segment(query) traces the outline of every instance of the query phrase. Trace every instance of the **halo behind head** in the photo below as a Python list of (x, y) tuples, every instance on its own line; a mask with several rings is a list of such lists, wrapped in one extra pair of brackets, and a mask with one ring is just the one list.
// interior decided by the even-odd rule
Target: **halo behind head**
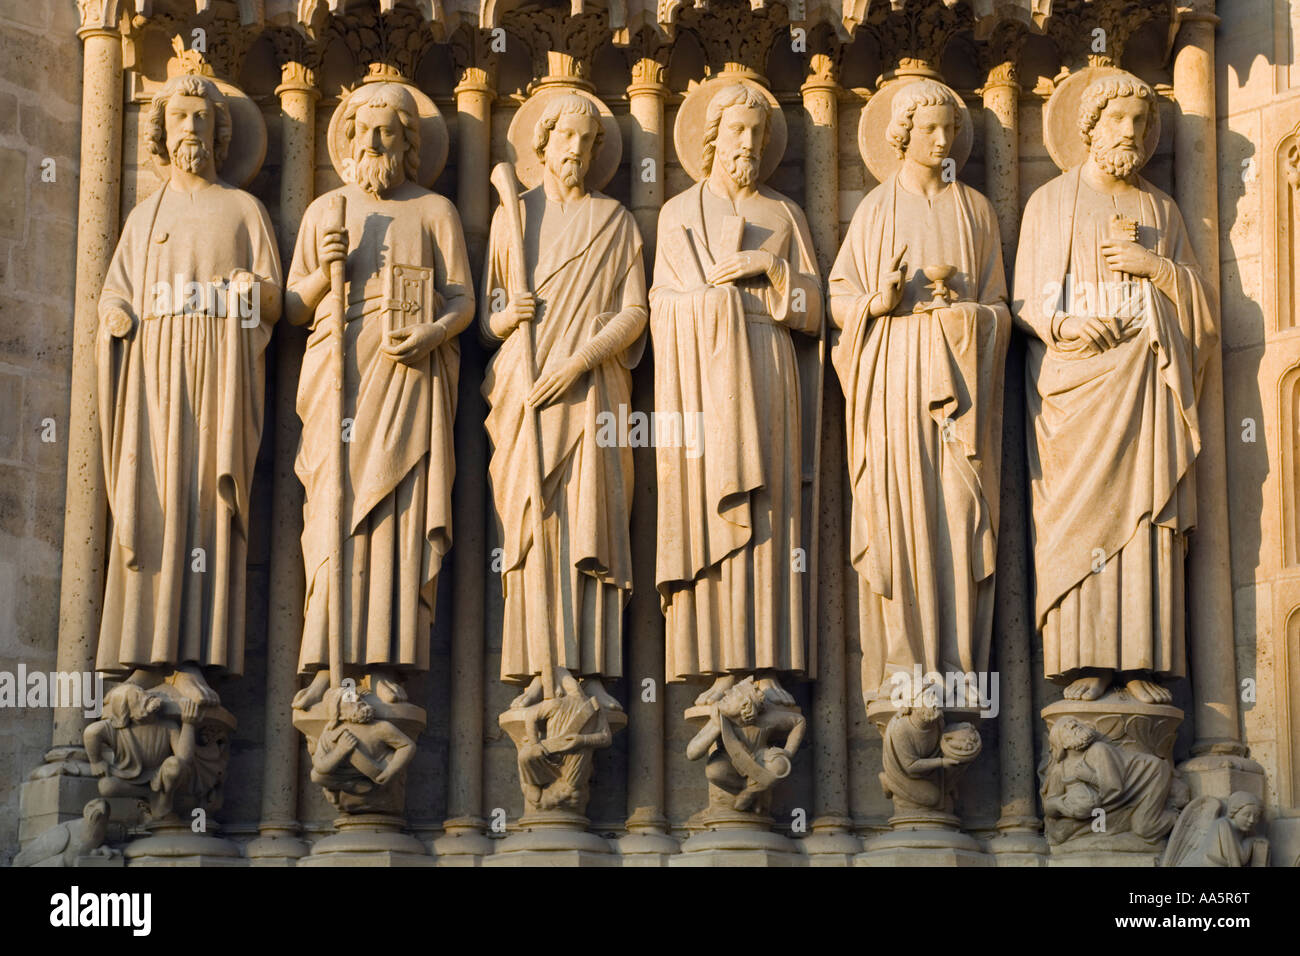
[(418, 117), (418, 166), (414, 181), (426, 188), (431, 187), (445, 166), (449, 145), (445, 123), (436, 105), (427, 95), (412, 85), (402, 82), (385, 81), (376, 83), (366, 83), (342, 97), (330, 120), (327, 138), (330, 160), (337, 174), (346, 181), (345, 170), (347, 162), (351, 159), (350, 124), (359, 108), (376, 100), (392, 104), (399, 110), (414, 110)]
[(586, 176), (585, 185), (588, 191), (599, 191), (610, 181), (617, 170), (622, 157), (622, 138), (617, 121), (607, 106), (592, 94), (574, 87), (543, 87), (522, 104), (513, 117), (507, 134), (509, 159), (515, 167), (517, 176), (526, 189), (542, 183), (543, 166), (539, 151), (539, 129), (549, 117), (551, 129), (559, 115), (575, 107), (571, 98), (578, 97), (587, 100), (600, 120), (602, 129)]
[[(674, 128), (674, 143), (678, 160), (685, 171), (697, 182), (707, 177), (704, 159), (706, 135), (710, 125), (711, 107), (714, 98), (728, 90), (728, 97), (744, 95), (730, 92), (730, 88), (738, 84), (742, 85), (750, 92), (751, 102), (761, 98), (768, 107), (768, 127), (758, 173), (759, 181), (767, 179), (777, 168), (785, 152), (788, 136), (786, 118), (776, 98), (761, 85), (745, 77), (724, 74), (697, 85), (688, 93), (679, 108)], [(747, 100), (738, 98), (732, 105)]]
[(163, 129), (163, 113), (167, 99), (178, 93), (206, 96), (212, 103), (218, 115), (214, 132), (213, 155), (218, 176), (227, 183), (242, 188), (250, 183), (262, 166), (267, 148), (267, 130), (261, 111), (244, 93), (232, 84), (212, 77), (189, 73), (171, 76), (153, 97), (144, 122), (139, 125), (143, 151), (149, 156), (158, 177), (168, 180), (170, 162), (163, 139), (160, 151), (157, 137)]
[(1106, 99), (1122, 90), (1144, 91), (1150, 98), (1150, 116), (1142, 145), (1142, 156), (1138, 169), (1149, 161), (1159, 141), (1160, 133), (1160, 116), (1158, 99), (1150, 86), (1132, 73), (1115, 67), (1089, 67), (1072, 74), (1059, 84), (1049, 99), (1044, 112), (1044, 139), (1052, 159), (1062, 171), (1069, 171), (1080, 165), (1089, 157), (1089, 147), (1082, 134), (1082, 113), (1089, 90), (1095, 91), (1092, 100), (1099, 100), (1103, 93)]
[(858, 145), (865, 164), (877, 182), (884, 182), (898, 171), (903, 161), (901, 150), (910, 135), (911, 116), (918, 105), (937, 105), (944, 103), (955, 106), (955, 136), (949, 154), (959, 172), (968, 159), (973, 145), (973, 126), (968, 108), (959, 95), (948, 86), (931, 78), (895, 80), (882, 86), (871, 98), (861, 112), (858, 131)]

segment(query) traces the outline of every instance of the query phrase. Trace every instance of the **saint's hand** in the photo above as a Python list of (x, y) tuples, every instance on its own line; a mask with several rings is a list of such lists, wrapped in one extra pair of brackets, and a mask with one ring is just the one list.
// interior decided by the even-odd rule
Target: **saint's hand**
[(125, 339), (131, 335), (135, 327), (135, 320), (124, 309), (114, 308), (105, 315), (102, 325), (109, 335), (115, 338)]
[(445, 338), (445, 329), (436, 323), (409, 326), (392, 330), (387, 333), (386, 340), (381, 346), (381, 351), (394, 360), (409, 365), (414, 365), (426, 358), (431, 351), (441, 345)]
[(1161, 258), (1134, 241), (1116, 240), (1104, 240), (1100, 247), (1109, 268), (1114, 271), (1140, 277), (1151, 278), (1158, 272)]
[(763, 250), (755, 250), (735, 253), (725, 257), (716, 263), (705, 279), (708, 283), (715, 286), (733, 282), (740, 279), (770, 272), (775, 262), (775, 256)]
[(348, 241), (346, 229), (326, 229), (318, 237), (317, 253), (320, 264), (320, 268), (328, 279), (331, 263), (338, 261), (346, 261), (348, 249)]
[(586, 373), (586, 369), (580, 359), (573, 357), (558, 369), (540, 377), (528, 397), (529, 403), (534, 406), (542, 406), (550, 403), (560, 397)]
[(872, 313), (876, 318), (892, 313), (902, 301), (906, 280), (907, 265), (902, 260), (908, 248), (904, 245), (902, 249), (898, 251), (890, 265), (889, 270), (881, 279), (881, 285), (873, 298)]
[(1112, 348), (1123, 340), (1124, 332), (1122, 324), (1118, 318), (1105, 316), (1080, 316), (1070, 315), (1061, 322), (1059, 329), (1061, 342), (1072, 342), (1081, 339), (1089, 343), (1099, 352)]
[(530, 292), (521, 292), (511, 296), (504, 309), (493, 317), (493, 328), (504, 339), (523, 323), (532, 321), (535, 317), (536, 305), (536, 297)]

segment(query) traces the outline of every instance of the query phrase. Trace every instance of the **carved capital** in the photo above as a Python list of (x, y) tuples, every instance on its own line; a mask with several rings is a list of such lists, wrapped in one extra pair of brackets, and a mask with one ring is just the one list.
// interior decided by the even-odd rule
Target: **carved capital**
[(1103, 66), (1116, 67), (1120, 65), (1128, 39), (1144, 24), (1170, 12), (1170, 8), (1129, 0), (1101, 0), (1097, 3), (1063, 9), (1055, 13), (1048, 25), (1048, 34), (1056, 44), (1064, 62), (1071, 68)]
[(120, 30), (119, 26), (122, 16), (122, 0), (78, 0), (79, 16), (79, 25), (77, 34), (83, 41), (89, 36), (107, 33), (119, 34)]
[(601, 16), (594, 13), (570, 14), (554, 8), (511, 11), (505, 18), (506, 25), (516, 36), (527, 37), (532, 57), (533, 75), (551, 82), (561, 82), (589, 87), (591, 60), (597, 48), (609, 38)]
[(838, 81), (840, 69), (839, 56), (828, 53), (815, 53), (810, 57), (807, 77), (801, 87), (801, 92), (805, 93), (817, 90), (826, 90), (833, 93), (838, 92), (840, 88)]
[(485, 33), (478, 29), (467, 28), (456, 31), (449, 40), (453, 63), (458, 71), (459, 82), (456, 88), (457, 94), (463, 90), (478, 90), (488, 92), (495, 92), (499, 54), (493, 51), (490, 41)]
[(693, 29), (705, 51), (710, 72), (748, 72), (760, 76), (765, 73), (768, 56), (775, 42), (788, 42), (788, 24), (784, 7), (755, 8), (739, 5), (728, 5), (719, 8), (697, 7), (683, 12), (680, 26)]
[(638, 58), (633, 64), (631, 72), (633, 86), (662, 86), (666, 72), (666, 64), (657, 58), (645, 56)]
[(989, 69), (983, 89), (985, 91), (1000, 87), (1007, 87), (1019, 90), (1020, 84), (1017, 66), (1014, 61), (1004, 61), (993, 66)]
[(973, 28), (973, 18), (967, 6), (951, 8), (942, 4), (914, 4), (897, 11), (886, 5), (875, 5), (863, 26), (877, 41), (886, 70), (893, 64), (899, 64), (899, 73), (910, 72), (904, 67), (919, 60), (927, 73), (934, 73), (946, 47), (956, 33)]
[(358, 63), (368, 66), (370, 78), (382, 73), (386, 76), (412, 81), (422, 59), (435, 39), (420, 15), (408, 7), (399, 7), (382, 13), (372, 9), (362, 9), (332, 18), (327, 28), (327, 35), (339, 35)]
[(287, 61), (281, 64), (281, 83), (275, 89), (276, 96), (280, 97), (289, 92), (306, 92), (314, 98), (318, 98), (320, 94), (317, 84), (316, 71), (301, 61)]

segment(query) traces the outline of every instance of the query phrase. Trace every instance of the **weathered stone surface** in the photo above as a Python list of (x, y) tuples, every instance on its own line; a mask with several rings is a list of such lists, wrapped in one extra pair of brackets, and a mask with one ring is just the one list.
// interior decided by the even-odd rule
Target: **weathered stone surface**
[[(781, 4), (589, 4), (583, 13), (532, 5), (305, 3), (129, 5), (125, 41), (94, 15), (120, 5), (0, 0), (0, 534), (0, 671), (93, 667), (111, 521), (100, 434), (99, 294), (125, 220), (170, 187), (145, 141), (152, 100), (168, 78), (189, 71), (244, 85), (267, 127), (266, 156), (236, 139), (231, 148), (284, 259), (317, 219), (310, 201), (340, 187), (362, 203), (337, 146), (356, 131), (332, 124), (345, 91), (394, 81), (434, 102), (446, 123), (422, 130), (420, 180), (447, 198), (426, 229), (455, 215), (489, 332), (515, 257), (488, 176), (503, 161), (534, 187), (536, 112), (558, 93), (595, 103), (606, 138), (595, 189), (640, 238), (573, 279), (532, 275), (539, 366), (482, 402), (479, 389), (511, 364), (449, 334), (461, 380), (433, 403), (449, 453), (422, 468), (400, 428), (376, 460), (430, 480), (429, 508), (455, 514), (456, 537), (419, 525), (407, 560), (347, 561), (349, 594), (398, 570), (357, 633), (416, 595), (429, 612), (403, 635), (413, 653), (344, 653), (342, 674), (329, 675), (313, 568), (303, 575), (302, 489), (292, 467), (300, 436), (318, 454), (337, 449), (331, 428), (300, 427), (332, 385), (301, 340), (277, 335), (263, 388), (266, 430), (247, 464), (248, 560), (230, 594), (247, 615), (242, 678), (214, 685), (235, 719), (219, 834), (197, 842), (166, 820), (126, 856), (74, 854), (78, 865), (333, 865), (1107, 865), (1155, 861), (1171, 828), (1171, 861), (1260, 858), (1251, 832), (1268, 840), (1274, 866), (1300, 854), (1300, 300), (1300, 71), (1290, 53), (1300, 0), (1193, 0), (1172, 33), (1164, 4), (1005, 2), (812, 3), (801, 15)], [(1144, 797), (1084, 793), (1078, 762), (1061, 748), (1046, 815), (1033, 755), (1051, 750), (1047, 723), (1080, 701), (1059, 701), (1060, 633), (1040, 633), (1028, 547), (1034, 480), (1024, 413), (1037, 388), (1018, 365), (1000, 398), (993, 376), (962, 367), (956, 404), (988, 425), (978, 465), (1000, 461), (1005, 494), (996, 494), (994, 616), (902, 658), (879, 595), (863, 587), (847, 521), (900, 498), (922, 466), (877, 499), (863, 489), (846, 436), (900, 444), (921, 399), (900, 381), (887, 390), (886, 429), (840, 404), (848, 375), (826, 360), (834, 340), (774, 301), (796, 284), (820, 322), (830, 267), (865, 198), (891, 176), (858, 155), (860, 123), (910, 78), (928, 77), (953, 90), (970, 135), (945, 178), (994, 209), (1008, 287), (1045, 240), (1020, 230), (1030, 196), (1050, 183), (1079, 116), (1051, 114), (1084, 66), (1130, 68), (1153, 86), (1160, 131), (1142, 175), (1178, 203), (1197, 264), (1184, 278), (1203, 286), (1218, 336), (1198, 383), (1196, 523), (1187, 533), (1186, 637), (1172, 627), (1159, 649), (1187, 666), (1121, 668), (1131, 691), (1172, 694), (1183, 730), (1132, 774), (1178, 769), (1195, 801), (1147, 799), (1135, 834), (1078, 834), (1048, 848), (1043, 835), (1091, 801), (1122, 816)], [(665, 449), (616, 426), (623, 411), (672, 411), (665, 374), (693, 360), (655, 330), (653, 360), (633, 372), (643, 324), (614, 318), (645, 303), (620, 295), (572, 307), (575, 291), (635, 262), (654, 276), (686, 247), (706, 252), (698, 282), (675, 276), (674, 294), (708, 304), (733, 287), (741, 304), (719, 328), (776, 342), (757, 382), (719, 391), (706, 410), (726, 417), (747, 401), (763, 413), (705, 447), (703, 477), (752, 457), (762, 475), (693, 512), (674, 503), (673, 484), (693, 467), (655, 469)], [(81, 740), (91, 716), (44, 707), (0, 710), (0, 864), (26, 845), (25, 863), (71, 838), (88, 851), (102, 821)], [(955, 788), (955, 758), (920, 725), (872, 728), (864, 698), (881, 696), (881, 655), (891, 668), (1001, 669), (999, 713), (980, 715), (981, 754)], [(921, 496), (920, 543), (905, 574), (940, 617), (981, 599), (949, 558), (976, 540), (953, 496)], [(761, 198), (787, 209), (806, 250), (747, 191), (701, 187), (709, 95), (718, 83), (743, 78), (763, 101), (764, 120), (721, 129), (710, 156), (762, 166)], [(354, 304), (403, 298), (368, 282), (364, 256), (386, 269), (409, 219), (379, 197), (343, 243)], [(573, 217), (594, 200), (541, 187), (523, 201), (525, 259), (532, 263), (587, 235)], [(293, 712), (310, 732), (304, 742), (289, 722), (302, 632), (318, 637), (303, 669), (357, 682)], [(779, 532), (712, 555), (679, 546), (718, 514)], [(724, 603), (684, 617), (683, 595), (718, 595), (667, 566), (672, 555), (728, 575)], [(1101, 482), (1077, 490), (1095, 517), (1131, 488)], [(534, 495), (524, 440), (531, 433), (554, 458)], [(880, 788), (882, 770), (894, 795), (933, 783), (935, 800), (893, 807)], [(119, 846), (129, 798), (111, 796), (106, 840)], [(742, 366), (707, 350), (693, 362), (716, 380)], [(904, 256), (908, 277), (942, 286), (939, 265)], [(906, 522), (887, 508), (892, 532), (870, 538), (878, 551), (896, 546)], [(810, 455), (758, 454), (778, 432)], [(622, 383), (613, 403), (585, 399), (595, 380)], [(611, 448), (594, 437), (600, 410), (615, 415)], [(1089, 719), (1129, 752), (1111, 712)], [(622, 333), (612, 353), (585, 351), (608, 328)], [(208, 51), (172, 41), (202, 23)], [(935, 289), (927, 316), (963, 308)], [(1022, 364), (1029, 336), (1015, 329), (1008, 354)], [(934, 416), (930, 458), (951, 451)], [(575, 330), (547, 366), (553, 329)], [(549, 549), (529, 550), (535, 516)], [(765, 622), (739, 643), (727, 628)], [(382, 539), (382, 522), (349, 539)], [(603, 545), (575, 555), (590, 530)], [(184, 735), (179, 709), (165, 731)], [(1099, 24), (1109, 48), (1089, 46)]]

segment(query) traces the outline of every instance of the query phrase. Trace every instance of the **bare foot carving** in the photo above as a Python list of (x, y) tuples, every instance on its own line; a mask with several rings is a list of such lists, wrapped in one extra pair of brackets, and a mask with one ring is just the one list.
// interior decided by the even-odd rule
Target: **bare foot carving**
[(523, 693), (513, 699), (510, 705), (511, 709), (521, 709), (532, 706), (542, 701), (543, 689), (542, 681), (540, 677), (534, 677)]
[(762, 690), (767, 698), (772, 704), (788, 706), (795, 706), (794, 697), (780, 685), (775, 676), (762, 678), (756, 681), (756, 685)]
[(216, 706), (220, 704), (220, 699), (214, 690), (209, 686), (204, 677), (201, 669), (197, 664), (187, 663), (180, 665), (172, 674), (172, 685), (184, 696), (199, 703)]
[(292, 708), (298, 710), (307, 710), (319, 703), (323, 698), (330, 685), (330, 675), (327, 669), (319, 669), (315, 674), (310, 684), (296, 693), (291, 702)]
[(1132, 678), (1126, 682), (1126, 689), (1136, 700), (1150, 704), (1166, 704), (1172, 702), (1172, 695), (1169, 690), (1154, 681), (1142, 678)]
[(695, 702), (697, 706), (710, 704), (720, 700), (724, 695), (736, 682), (735, 675), (725, 674), (717, 678), (711, 686), (697, 697)]
[(1064, 691), (1064, 699), (1075, 700), (1096, 700), (1103, 696), (1110, 686), (1112, 681), (1112, 676), (1110, 672), (1082, 676), (1076, 679), (1067, 686)]
[(370, 675), (371, 689), (380, 700), (390, 704), (406, 702), (409, 697), (396, 677), (386, 674), (375, 672)]
[(600, 680), (595, 678), (588, 678), (582, 685), (583, 690), (605, 710), (621, 712), (623, 708), (619, 702), (611, 695)]

